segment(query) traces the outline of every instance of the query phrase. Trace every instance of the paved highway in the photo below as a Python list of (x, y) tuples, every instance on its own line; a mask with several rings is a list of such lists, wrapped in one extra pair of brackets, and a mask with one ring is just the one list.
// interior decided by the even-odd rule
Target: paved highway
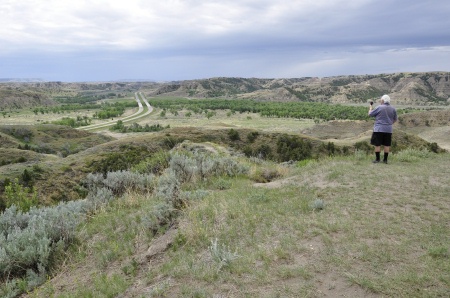
[[(139, 108), (137, 112), (132, 115), (123, 118), (119, 118), (115, 120), (91, 125), (82, 127), (78, 127), (77, 129), (84, 130), (96, 130), (96, 129), (108, 127), (116, 124), (118, 120), (122, 120), (124, 123), (137, 120), (148, 115), (153, 111), (153, 107), (150, 105), (145, 97), (142, 93), (143, 92), (135, 92), (135, 98), (138, 104)], [(144, 111), (144, 107), (141, 101), (141, 97), (147, 108), (147, 110), (145, 113), (141, 113)]]

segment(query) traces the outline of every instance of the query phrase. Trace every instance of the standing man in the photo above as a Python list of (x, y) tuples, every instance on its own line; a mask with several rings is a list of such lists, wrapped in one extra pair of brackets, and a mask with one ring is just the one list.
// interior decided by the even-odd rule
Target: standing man
[(384, 148), (384, 157), (383, 162), (387, 165), (388, 157), (392, 140), (393, 125), (397, 120), (397, 113), (395, 108), (390, 105), (390, 97), (387, 95), (383, 95), (380, 100), (380, 105), (373, 110), (373, 102), (370, 102), (370, 106), (368, 114), (371, 117), (375, 117), (375, 122), (372, 136), (371, 140), (371, 144), (375, 146), (375, 152), (376, 158), (372, 163), (380, 163), (380, 158), (381, 146), (385, 147)]

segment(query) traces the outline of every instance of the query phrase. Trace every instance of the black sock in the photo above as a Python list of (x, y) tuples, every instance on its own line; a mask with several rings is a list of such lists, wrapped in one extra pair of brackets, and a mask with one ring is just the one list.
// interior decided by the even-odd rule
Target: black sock
[(380, 161), (380, 152), (375, 152), (377, 162), (378, 161)]
[(387, 161), (389, 153), (386, 153), (385, 151), (384, 156), (384, 161)]

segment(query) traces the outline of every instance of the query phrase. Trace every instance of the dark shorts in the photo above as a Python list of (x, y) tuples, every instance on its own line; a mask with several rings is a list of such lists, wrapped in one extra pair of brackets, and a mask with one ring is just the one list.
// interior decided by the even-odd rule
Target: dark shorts
[(392, 140), (392, 133), (374, 132), (373, 132), (371, 140), (371, 145), (378, 146), (382, 146), (380, 145), (387, 146), (391, 146)]

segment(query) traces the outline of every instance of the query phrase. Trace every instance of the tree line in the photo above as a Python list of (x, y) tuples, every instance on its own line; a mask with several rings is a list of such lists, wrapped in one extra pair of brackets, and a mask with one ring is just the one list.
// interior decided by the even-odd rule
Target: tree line
[(237, 100), (215, 99), (202, 99), (194, 100), (178, 98), (179, 99), (150, 99), (152, 106), (166, 110), (180, 110), (185, 109), (197, 113), (209, 110), (230, 110), (232, 113), (237, 112), (242, 113), (247, 112), (258, 113), (262, 116), (267, 117), (287, 118), (310, 119), (319, 119), (327, 121), (339, 119), (356, 120), (363, 120), (367, 119), (367, 107), (358, 106), (348, 106), (337, 104), (318, 103), (308, 102), (264, 102), (253, 100)]

